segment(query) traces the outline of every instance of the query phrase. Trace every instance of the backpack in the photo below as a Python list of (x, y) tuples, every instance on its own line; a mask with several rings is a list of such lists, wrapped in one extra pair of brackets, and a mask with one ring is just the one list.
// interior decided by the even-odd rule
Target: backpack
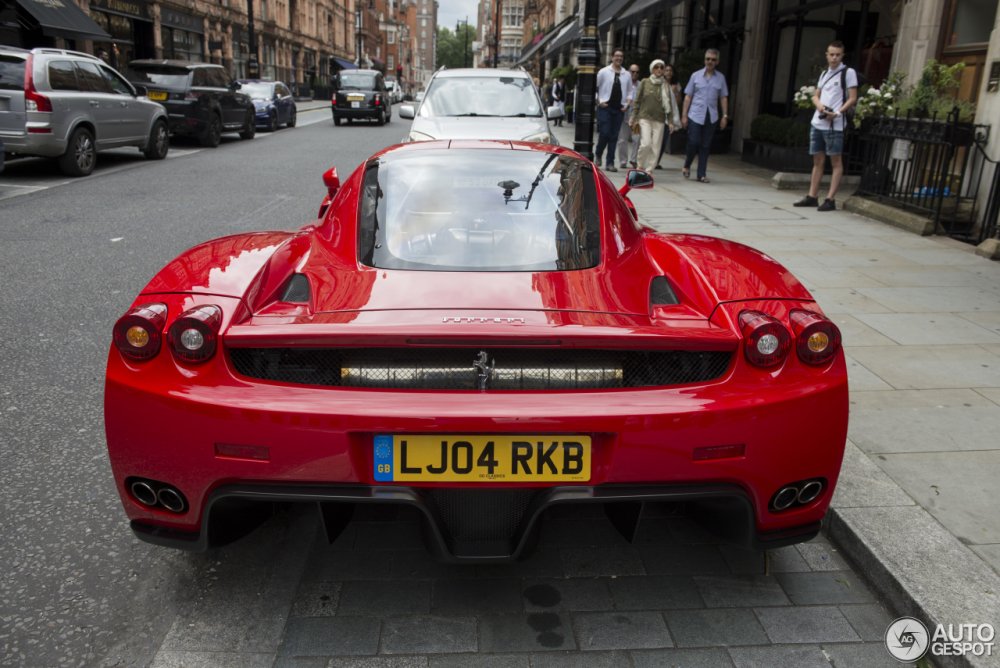
[[(862, 86), (867, 83), (867, 78), (852, 68), (845, 66), (841, 71), (841, 89), (843, 97), (842, 104), (846, 102), (848, 93), (848, 89), (846, 83), (846, 75), (849, 70), (853, 70), (858, 83), (857, 87), (859, 95), (857, 100), (860, 100), (860, 91)], [(855, 104), (844, 113), (844, 131), (847, 132), (853, 129), (854, 120), (857, 104)]]

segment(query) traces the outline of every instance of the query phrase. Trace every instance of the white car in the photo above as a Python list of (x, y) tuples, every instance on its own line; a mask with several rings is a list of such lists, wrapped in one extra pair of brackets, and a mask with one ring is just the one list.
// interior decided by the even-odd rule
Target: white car
[(426, 141), (442, 139), (497, 139), (558, 144), (548, 124), (548, 120), (560, 117), (562, 112), (555, 106), (546, 109), (529, 74), (523, 70), (469, 68), (437, 71), (428, 83), (425, 95), (421, 101), (421, 92), (417, 93), (418, 106), (404, 104), (399, 107), (399, 118), (414, 119), (406, 141)]

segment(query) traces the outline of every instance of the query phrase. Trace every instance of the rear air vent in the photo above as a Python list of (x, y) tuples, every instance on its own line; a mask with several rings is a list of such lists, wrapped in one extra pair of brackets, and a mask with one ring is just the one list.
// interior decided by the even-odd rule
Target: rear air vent
[(711, 381), (721, 376), (729, 366), (732, 353), (717, 351), (626, 351), (589, 349), (435, 348), (231, 348), (229, 354), (236, 371), (242, 375), (272, 382), (339, 387), (401, 389), (464, 390), (578, 390), (668, 386)]
[(310, 299), (310, 287), (308, 279), (305, 275), (296, 273), (292, 275), (286, 284), (283, 293), (280, 301), (291, 302), (308, 303)]
[(679, 301), (666, 277), (658, 276), (652, 279), (650, 290), (650, 304), (655, 306), (658, 305), (674, 305), (679, 304)]

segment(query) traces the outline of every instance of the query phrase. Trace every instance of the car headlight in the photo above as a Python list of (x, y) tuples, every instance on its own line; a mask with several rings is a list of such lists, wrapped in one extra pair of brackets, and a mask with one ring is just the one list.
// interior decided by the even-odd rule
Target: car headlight
[(545, 143), (551, 143), (551, 135), (547, 132), (533, 134), (523, 138), (522, 141), (528, 142)]
[(431, 141), (435, 140), (435, 137), (419, 132), (411, 130), (408, 137), (408, 141), (414, 142), (415, 141)]

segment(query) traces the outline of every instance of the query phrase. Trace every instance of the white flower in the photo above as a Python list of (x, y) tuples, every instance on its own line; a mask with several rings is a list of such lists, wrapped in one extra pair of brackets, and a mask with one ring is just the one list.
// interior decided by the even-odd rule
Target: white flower
[(889, 92), (887, 92), (882, 95), (883, 98), (891, 99), (892, 98), (892, 94)]

